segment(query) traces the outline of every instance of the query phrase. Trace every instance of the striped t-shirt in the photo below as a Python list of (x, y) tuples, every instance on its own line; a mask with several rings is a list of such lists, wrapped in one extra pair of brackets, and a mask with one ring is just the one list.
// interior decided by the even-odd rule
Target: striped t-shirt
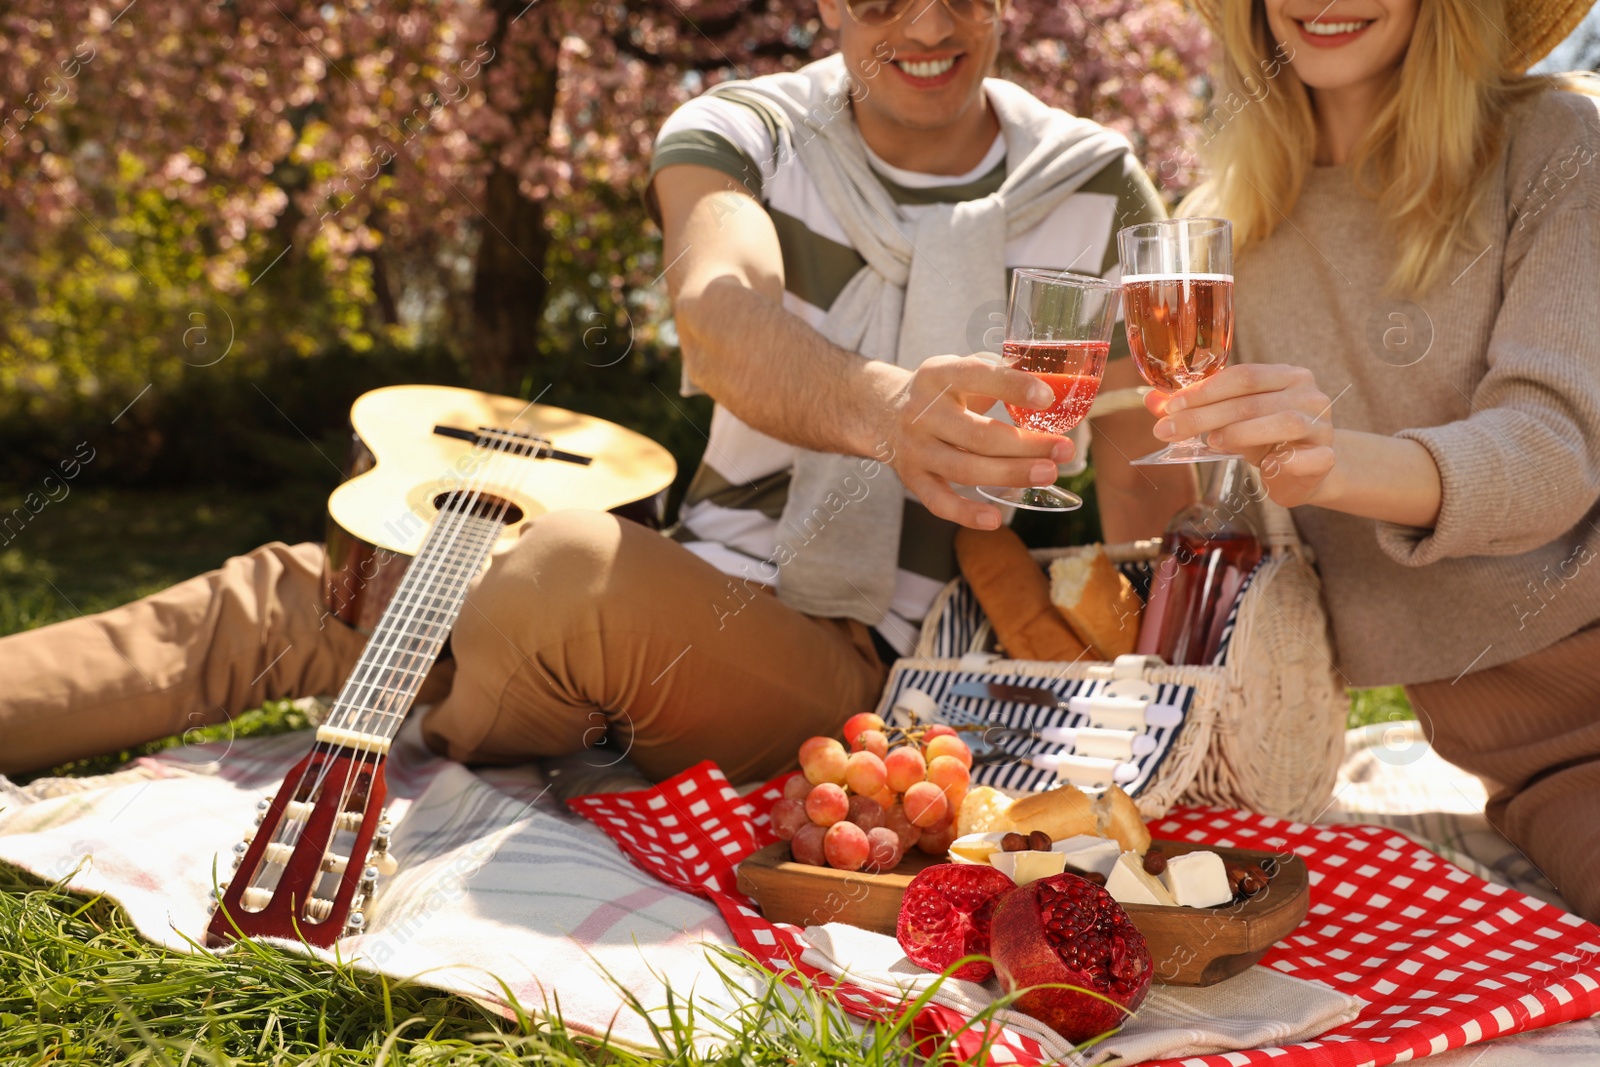
[[(767, 210), (779, 239), (785, 277), (784, 307), (819, 330), (835, 298), (865, 265), (782, 132), (750, 106), (715, 96), (701, 96), (683, 105), (663, 125), (655, 144), (650, 177), (672, 165), (693, 164), (721, 171), (746, 188)], [(747, 425), (719, 403), (714, 407), (707, 448), (684, 499), (672, 536), (725, 573), (759, 581), (775, 551), (794, 458), (794, 448)], [(1006, 266), (1067, 270), (1116, 279), (1119, 267), (1114, 235), (1121, 227), (1165, 217), (1164, 206), (1140, 164), (1130, 154), (1104, 168), (1031, 230), (1007, 241), (1004, 254)], [(942, 586), (957, 574), (954, 546), (955, 524), (935, 516), (908, 492), (906, 496), (895, 590), (878, 633), (898, 652), (906, 655), (915, 644), (921, 621)], [(981, 198), (998, 190), (1007, 175), (1006, 146), (1002, 134), (976, 168), (961, 176), (938, 176), (897, 169), (868, 152), (869, 163), (910, 226), (926, 206)], [(972, 350), (998, 351), (1003, 306), (973, 327)], [(1119, 329), (1110, 354), (1113, 359), (1126, 355), (1126, 341)], [(1076, 469), (1082, 470), (1086, 434), (1075, 434), (1079, 447)]]

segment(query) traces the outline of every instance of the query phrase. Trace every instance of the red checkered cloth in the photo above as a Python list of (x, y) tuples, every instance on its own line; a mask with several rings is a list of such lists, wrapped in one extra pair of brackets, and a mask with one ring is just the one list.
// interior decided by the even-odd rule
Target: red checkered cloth
[[(1270, 951), (1262, 962), (1295, 977), (1317, 980), (1368, 1002), (1358, 1019), (1311, 1041), (1291, 1046), (1164, 1061), (1189, 1067), (1260, 1064), (1332, 1067), (1387, 1064), (1600, 1013), (1600, 929), (1557, 908), (1474, 877), (1386, 828), (1360, 825), (1312, 826), (1225, 809), (1177, 809), (1149, 828), (1159, 838), (1297, 854), (1306, 862), (1312, 883), (1310, 913), (1298, 930)], [(736, 886), (735, 867), (748, 854), (775, 841), (768, 816), (787, 775), (742, 798), (714, 764), (706, 761), (648, 791), (580, 797), (569, 805), (602, 829), (644, 870), (666, 883), (709, 899), (720, 908), (742, 948), (776, 971), (794, 969), (832, 992), (844, 1010), (863, 1018), (892, 1018), (898, 1003), (800, 963), (805, 946), (795, 926), (767, 922)], [(965, 1056), (977, 1055), (986, 1039), (990, 1063), (1041, 1064), (1048, 1061), (1036, 1042), (996, 1026), (985, 1036), (952, 1009), (929, 1004), (912, 1023), (913, 1036), (936, 1040), (955, 1033), (954, 1048)]]

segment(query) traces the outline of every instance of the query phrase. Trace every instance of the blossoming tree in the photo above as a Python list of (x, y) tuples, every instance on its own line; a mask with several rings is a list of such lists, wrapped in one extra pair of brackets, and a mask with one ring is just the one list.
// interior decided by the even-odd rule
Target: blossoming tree
[[(649, 284), (661, 269), (638, 199), (654, 131), (675, 106), (715, 80), (798, 66), (832, 47), (809, 2), (678, 0), (613, 4), (587, 0), (373, 0), (348, 4), (279, 0), (155, 4), (106, 0), (11, 0), (0, 22), (0, 308), (0, 382), (44, 399), (59, 391), (127, 396), (179, 363), (200, 365), (215, 355), (195, 345), (196, 315), (224, 311), (243, 354), (287, 346), (309, 354), (325, 343), (444, 336), (463, 347), (476, 385), (514, 391), (564, 314), (649, 335), (664, 306)], [(1192, 85), (1208, 41), (1178, 0), (1084, 0), (1008, 6), (1002, 71), (1055, 103), (1123, 129), (1174, 192), (1194, 179), (1184, 151), (1200, 108)]]

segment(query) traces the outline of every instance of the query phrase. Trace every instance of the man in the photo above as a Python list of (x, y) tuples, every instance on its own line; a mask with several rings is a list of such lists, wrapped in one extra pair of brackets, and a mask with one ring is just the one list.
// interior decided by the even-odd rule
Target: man
[[(473, 588), (453, 634), (454, 672), (436, 670), (422, 732), (433, 748), (465, 761), (509, 762), (577, 753), (606, 735), (654, 780), (709, 758), (739, 781), (792, 766), (799, 742), (875, 705), (894, 654), (907, 652), (934, 592), (952, 574), (954, 524), (995, 529), (1001, 511), (954, 486), (1050, 484), (1076, 455), (1072, 441), (984, 417), (999, 402), (1046, 408), (1052, 393), (1034, 377), (968, 353), (993, 340), (1008, 267), (1027, 265), (1105, 274), (1115, 270), (1114, 230), (1161, 214), (1160, 202), (1120, 136), (1046, 107), (1009, 82), (983, 82), (998, 52), (1000, 0), (823, 0), (820, 14), (840, 39), (840, 55), (796, 73), (723, 87), (681, 109), (661, 132), (650, 193), (661, 224), (687, 381), (718, 400), (705, 456), (672, 539), (604, 513), (562, 512), (539, 517)], [(363, 636), (321, 619), (318, 546), (268, 546), (143, 602), (0, 641), (0, 772), (29, 769), (218, 721), (270, 696), (335, 691), (360, 654)], [(1108, 540), (1151, 534), (1193, 494), (1186, 471), (1141, 474), (1125, 458), (1149, 450), (1151, 416), (1138, 410), (1096, 421), (1101, 507)], [(1107, 370), (1107, 389), (1136, 382), (1125, 357)]]

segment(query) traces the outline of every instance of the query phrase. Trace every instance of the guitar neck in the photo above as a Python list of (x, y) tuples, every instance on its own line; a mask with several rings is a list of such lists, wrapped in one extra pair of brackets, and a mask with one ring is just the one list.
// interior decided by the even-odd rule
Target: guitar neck
[(460, 611), (471, 579), (478, 573), (505, 525), (496, 516), (447, 509), (441, 512), (376, 627), (372, 637), (317, 734), (317, 740), (355, 749), (385, 752), (407, 713), (426, 675), (437, 658)]

